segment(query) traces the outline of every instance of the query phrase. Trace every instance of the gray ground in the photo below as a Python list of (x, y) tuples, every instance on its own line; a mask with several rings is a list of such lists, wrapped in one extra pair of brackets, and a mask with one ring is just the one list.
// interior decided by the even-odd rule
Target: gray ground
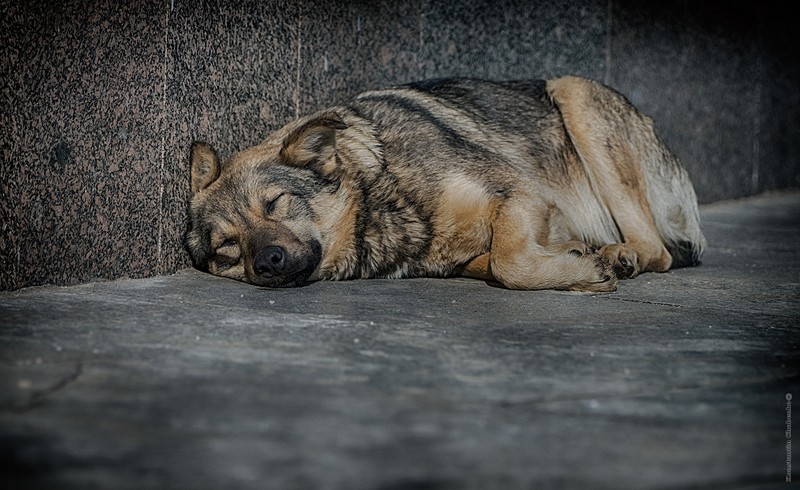
[(800, 335), (796, 326), (800, 301), (800, 193), (788, 193), (715, 204), (703, 208), (704, 226), (710, 245), (702, 266), (623, 281), (617, 293), (598, 295), (552, 292), (513, 292), (466, 279), (321, 283), (295, 290), (266, 290), (186, 270), (173, 276), (89, 284), (69, 288), (47, 287), (0, 294), (0, 488), (246, 488), (287, 489), (756, 488), (785, 482), (787, 393), (800, 397)]

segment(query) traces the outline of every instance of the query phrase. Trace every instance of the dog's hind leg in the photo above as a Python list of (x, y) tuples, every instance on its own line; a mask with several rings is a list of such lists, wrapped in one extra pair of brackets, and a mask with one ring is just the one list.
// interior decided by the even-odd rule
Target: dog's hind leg
[(548, 81), (548, 89), (562, 114), (566, 129), (598, 197), (610, 212), (622, 238), (622, 243), (607, 244), (600, 249), (600, 254), (611, 263), (618, 278), (629, 278), (645, 271), (664, 272), (672, 266), (672, 257), (666, 247), (658, 228), (650, 200), (651, 195), (645, 165), (659, 165), (664, 178), (676, 170), (658, 161), (648, 161), (669, 153), (653, 132), (651, 120), (637, 111), (620, 95), (596, 82), (572, 77)]

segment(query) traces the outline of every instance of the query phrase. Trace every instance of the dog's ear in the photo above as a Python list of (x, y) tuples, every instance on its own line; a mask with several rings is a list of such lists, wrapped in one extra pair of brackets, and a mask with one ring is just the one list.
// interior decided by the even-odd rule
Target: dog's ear
[(208, 143), (197, 141), (192, 144), (191, 151), (191, 193), (195, 194), (207, 187), (217, 179), (220, 173), (220, 166), (218, 157), (216, 152)]
[(284, 141), (280, 154), (281, 159), (288, 164), (300, 167), (309, 167), (323, 175), (330, 176), (336, 169), (335, 159), (336, 131), (346, 129), (346, 125), (336, 113), (327, 112), (314, 117), (298, 127), (288, 135)]

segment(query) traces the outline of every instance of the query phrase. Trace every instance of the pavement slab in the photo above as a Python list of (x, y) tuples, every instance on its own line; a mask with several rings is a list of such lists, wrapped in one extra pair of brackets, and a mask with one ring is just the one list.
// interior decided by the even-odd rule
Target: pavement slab
[(760, 488), (782, 485), (791, 473), (791, 397), (800, 395), (800, 330), (797, 326), (800, 292), (800, 192), (782, 192), (703, 206), (702, 219), (709, 246), (701, 266), (621, 281), (617, 293), (515, 292), (470, 279), (363, 280), (319, 283), (290, 290), (263, 289), (186, 269), (170, 276), (100, 282), (68, 287), (37, 287), (0, 294), (0, 488), (187, 488), (331, 489)]

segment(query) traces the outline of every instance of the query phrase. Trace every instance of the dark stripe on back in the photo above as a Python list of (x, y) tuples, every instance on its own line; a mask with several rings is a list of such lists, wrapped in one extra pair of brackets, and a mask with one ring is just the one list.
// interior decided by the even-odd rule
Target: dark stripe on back
[[(451, 146), (471, 152), (481, 153), (484, 154), (489, 153), (486, 148), (469, 141), (456, 131), (445, 121), (439, 118), (428, 109), (408, 98), (403, 96), (389, 93), (372, 94), (359, 97), (359, 101), (373, 101), (400, 108), (403, 110), (403, 115), (408, 115), (423, 119), (425, 123), (436, 128)], [(435, 99), (433, 100), (439, 103), (441, 102)]]

